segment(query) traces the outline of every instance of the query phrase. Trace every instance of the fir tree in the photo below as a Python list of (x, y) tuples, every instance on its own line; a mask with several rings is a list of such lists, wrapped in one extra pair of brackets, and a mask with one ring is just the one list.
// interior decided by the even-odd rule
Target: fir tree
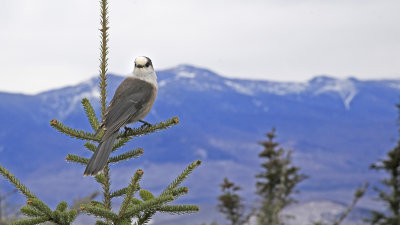
[(219, 202), (220, 202), (217, 207), (220, 212), (226, 215), (226, 219), (229, 220), (231, 225), (240, 225), (244, 223), (245, 222), (244, 215), (244, 206), (242, 202), (242, 198), (236, 192), (242, 189), (234, 183), (228, 180), (228, 178), (224, 178), (224, 182), (220, 184), (223, 194), (221, 194), (218, 198)]
[[(383, 171), (387, 173), (388, 177), (381, 181), (382, 188), (375, 187), (374, 189), (378, 192), (378, 199), (386, 205), (386, 211), (377, 211), (375, 210), (371, 211), (372, 217), (366, 220), (374, 225), (400, 225), (400, 141), (399, 139), (395, 148), (387, 153), (387, 158), (380, 160), (376, 163), (371, 165), (372, 169)], [(397, 105), (398, 109), (400, 109), (400, 105)]]
[(257, 194), (261, 196), (261, 206), (257, 213), (257, 223), (260, 225), (278, 225), (282, 224), (279, 215), (282, 209), (296, 201), (292, 196), (292, 194), (299, 192), (295, 190), (296, 185), (308, 177), (307, 176), (299, 173), (300, 168), (292, 165), (291, 155), (292, 151), (288, 151), (282, 148), (278, 148), (279, 144), (274, 142), (275, 134), (275, 128), (271, 132), (267, 133), (268, 140), (260, 143), (265, 149), (259, 154), (259, 157), (266, 160), (261, 164), (263, 171), (255, 176), (259, 179), (256, 184), (257, 190)]
[[(171, 205), (170, 203), (188, 192), (188, 187), (180, 187), (180, 185), (196, 167), (200, 165), (201, 161), (199, 160), (189, 164), (187, 168), (174, 180), (157, 196), (150, 192), (140, 188), (140, 181), (144, 173), (141, 169), (131, 172), (132, 176), (128, 186), (117, 190), (111, 190), (110, 165), (138, 157), (144, 153), (143, 148), (138, 148), (116, 155), (110, 157), (102, 173), (95, 176), (95, 180), (102, 186), (103, 198), (102, 202), (96, 201), (90, 201), (90, 203), (80, 205), (79, 210), (87, 214), (103, 219), (96, 222), (97, 225), (108, 224), (123, 225), (130, 224), (134, 220), (136, 225), (140, 225), (147, 224), (154, 214), (158, 212), (177, 214), (189, 213), (198, 211), (199, 207), (195, 205)], [(54, 211), (52, 210), (13, 175), (6, 169), (0, 165), (0, 173), (22, 193), (27, 199), (27, 205), (20, 208), (20, 211), (29, 218), (18, 221), (12, 224), (20, 225), (37, 224), (48, 222), (63, 225), (71, 224), (76, 217), (78, 212), (75, 208), (69, 209), (65, 201), (59, 203)], [(93, 131), (87, 131), (74, 129), (55, 119), (50, 121), (50, 125), (58, 131), (69, 136), (77, 139), (86, 141), (84, 147), (89, 151), (94, 152), (96, 149), (96, 145), (101, 139), (102, 132), (95, 137), (94, 132), (99, 128), (99, 121), (93, 108), (88, 99), (82, 99), (82, 105)], [(100, 90), (101, 116), (103, 119), (106, 109), (107, 102), (106, 95), (108, 59), (108, 37), (108, 4), (107, 0), (101, 0), (101, 18), (100, 73), (99, 86)], [(166, 129), (179, 123), (178, 118), (174, 117), (173, 118), (148, 126), (132, 129), (127, 132), (120, 132), (113, 148), (113, 152), (117, 152), (122, 147), (135, 137), (146, 135), (161, 130)], [(89, 159), (78, 155), (68, 154), (65, 160), (86, 166)], [(112, 201), (116, 198), (122, 198), (123, 200), (118, 210), (112, 210)]]

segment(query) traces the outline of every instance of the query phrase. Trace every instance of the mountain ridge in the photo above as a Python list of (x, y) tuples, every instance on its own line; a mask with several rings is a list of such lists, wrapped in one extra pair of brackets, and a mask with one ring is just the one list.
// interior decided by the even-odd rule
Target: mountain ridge
[[(212, 202), (218, 194), (218, 185), (225, 175), (245, 188), (244, 195), (250, 198), (254, 197), (254, 175), (258, 171), (260, 162), (257, 155), (262, 148), (256, 144), (266, 138), (263, 136), (273, 127), (277, 127), (277, 139), (283, 147), (294, 150), (294, 163), (302, 168), (303, 172), (310, 175), (310, 179), (303, 182), (300, 186), (301, 191), (308, 195), (346, 200), (356, 187), (365, 181), (376, 182), (381, 176), (368, 170), (369, 165), (382, 157), (395, 144), (392, 140), (397, 137), (396, 119), (397, 111), (395, 104), (399, 101), (400, 80), (373, 80), (361, 81), (353, 78), (339, 79), (322, 76), (316, 77), (306, 82), (286, 82), (260, 81), (226, 78), (206, 69), (185, 65), (157, 72), (159, 77), (159, 92), (155, 104), (146, 121), (153, 123), (176, 116), (181, 120), (179, 125), (164, 131), (135, 139), (127, 148), (142, 146), (146, 153), (140, 158), (122, 166), (131, 170), (139, 165), (161, 170), (163, 166), (181, 165), (200, 158), (205, 162), (187, 186), (194, 186), (194, 198), (200, 202)], [(90, 157), (90, 153), (84, 150), (83, 142), (74, 140), (53, 130), (49, 125), (50, 119), (57, 119), (74, 128), (79, 129), (91, 130), (80, 102), (84, 96), (89, 99), (97, 112), (99, 108), (98, 95), (98, 79), (94, 77), (84, 82), (31, 95), (0, 93), (0, 117), (2, 121), (0, 132), (0, 163), (29, 181), (34, 176), (48, 177), (56, 183), (67, 173), (79, 190), (86, 190), (87, 180), (81, 180), (82, 168), (66, 164), (64, 158), (69, 153)], [(124, 77), (110, 74), (108, 81), (108, 101), (112, 98), (114, 91)], [(150, 187), (157, 187), (154, 182), (159, 178), (159, 171), (145, 174), (151, 177)], [(41, 184), (31, 181), (36, 187), (39, 193), (49, 199), (53, 197), (43, 191)], [(65, 196), (77, 195), (72, 189)], [(49, 167), (54, 174), (46, 174), (50, 169), (40, 169)]]

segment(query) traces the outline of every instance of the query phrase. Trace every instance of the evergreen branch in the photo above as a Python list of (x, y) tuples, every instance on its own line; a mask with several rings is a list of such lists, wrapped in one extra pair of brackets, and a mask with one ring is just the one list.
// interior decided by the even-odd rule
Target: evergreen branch
[(191, 172), (201, 164), (201, 160), (197, 160), (197, 161), (191, 163), (170, 185), (169, 184), (165, 190), (164, 188), (164, 190), (160, 196), (166, 195), (168, 191), (172, 191), (174, 189), (180, 184), (182, 183), (184, 179), (186, 179)]
[(68, 207), (67, 202), (63, 201), (61, 202), (57, 205), (56, 210), (59, 210), (61, 212), (65, 211), (67, 208)]
[(67, 212), (66, 211), (62, 213), (67, 213), (68, 223), (71, 224), (72, 222), (73, 221), (74, 221), (78, 214), (77, 210), (72, 209)]
[(92, 201), (91, 200), (90, 205), (97, 207), (103, 208), (106, 209), (105, 205), (103, 203), (96, 201)]
[(89, 161), (89, 159), (84, 157), (79, 156), (72, 154), (68, 154), (66, 158), (67, 161), (74, 162), (84, 165), (88, 165), (87, 164)]
[(107, 225), (109, 224), (103, 221), (97, 220), (99, 221), (96, 221), (95, 225)]
[(97, 147), (97, 146), (90, 142), (86, 142), (84, 145), (89, 151), (94, 152), (96, 151)]
[(162, 205), (166, 203), (174, 200), (174, 197), (171, 195), (164, 195), (166, 196), (161, 196), (148, 201), (146, 201), (139, 205), (135, 205), (134, 207), (128, 208), (124, 216), (124, 218), (130, 218), (134, 216), (139, 214), (139, 212), (148, 211), (161, 206)]
[(52, 210), (44, 203), (40, 200), (36, 198), (31, 198), (27, 200), (27, 205), (29, 205), (35, 208), (41, 212), (42, 212), (46, 215), (50, 217), (52, 217)]
[(137, 205), (142, 204), (143, 201), (140, 200), (136, 198), (132, 198), (131, 203), (129, 204), (133, 205)]
[(128, 187), (126, 191), (125, 197), (121, 205), (119, 213), (119, 217), (122, 218), (124, 215), (132, 199), (134, 194), (137, 190), (137, 185), (143, 174), (143, 172), (140, 168), (139, 170), (137, 170), (133, 177), (132, 176), (131, 182)]
[(195, 205), (165, 205), (167, 206), (162, 206), (157, 210), (160, 212), (174, 214), (182, 214), (198, 212), (199, 210), (199, 206)]
[(54, 221), (58, 221), (59, 223), (57, 224), (65, 224), (66, 222), (65, 218), (66, 219), (67, 219), (65, 214), (64, 216), (61, 211), (57, 210), (55, 210), (52, 214), (52, 218), (54, 218)]
[(369, 184), (367, 182), (364, 186), (364, 187), (357, 189), (354, 194), (354, 197), (351, 204), (350, 204), (337, 220), (334, 221), (333, 225), (337, 225), (341, 224), (353, 209), (359, 200), (359, 199), (363, 197), (365, 193), (368, 188)]
[(116, 220), (118, 217), (119, 216), (110, 210), (98, 207), (92, 206), (87, 204), (83, 204), (80, 209), (85, 212), (89, 214), (91, 214), (95, 216), (101, 217), (110, 220)]
[(68, 127), (55, 119), (54, 119), (50, 121), (50, 125), (55, 129), (60, 132), (65, 134), (71, 137), (76, 138), (82, 140), (90, 140), (98, 142), (101, 140), (97, 138), (92, 134), (92, 133), (81, 130), (73, 129)]
[(119, 155), (115, 156), (109, 158), (109, 163), (113, 163), (118, 162), (124, 160), (128, 160), (132, 158), (136, 158), (143, 154), (144, 152), (142, 148), (137, 148), (139, 149), (132, 150)]
[(124, 187), (126, 188), (123, 188), (113, 192), (112, 194), (111, 192), (111, 198), (118, 197), (122, 196), (122, 195), (126, 194), (128, 187)]
[(49, 220), (49, 218), (45, 216), (40, 216), (42, 217), (36, 217), (36, 218), (20, 220), (12, 223), (9, 224), (11, 225), (31, 225), (40, 224), (45, 222)]
[(106, 208), (107, 209), (111, 211), (111, 201), (110, 184), (109, 166), (108, 162), (103, 170), (104, 180), (103, 186), (102, 184), (104, 192), (104, 204)]
[(116, 151), (121, 147), (123, 146), (134, 137), (122, 137), (120, 138), (119, 138), (117, 143), (115, 144), (114, 145), (112, 151), (112, 152)]
[(94, 131), (96, 132), (99, 127), (99, 121), (92, 106), (87, 98), (83, 98), (81, 102), (84, 108), (84, 110), (88, 118), (90, 124)]
[(160, 122), (151, 126), (142, 127), (136, 128), (132, 128), (132, 130), (127, 133), (124, 132), (120, 132), (119, 136), (118, 134), (118, 141), (113, 147), (113, 152), (117, 150), (124, 145), (129, 142), (132, 138), (137, 136), (141, 136), (159, 131), (160, 130), (169, 128), (179, 123), (178, 117), (174, 117), (164, 122)]
[(148, 201), (154, 199), (154, 195), (150, 192), (146, 190), (142, 189), (143, 190), (140, 190), (139, 194), (142, 200), (144, 201)]
[(100, 79), (99, 83), (100, 93), (100, 99), (101, 105), (102, 119), (104, 119), (104, 117), (106, 109), (106, 99), (107, 95), (106, 91), (107, 81), (107, 77), (106, 72), (107, 74), (108, 58), (107, 56), (108, 52), (108, 45), (107, 47), (108, 39), (108, 35), (107, 30), (109, 29), (108, 24), (108, 4), (107, 0), (101, 0), (101, 30), (100, 28), (101, 34), (101, 45), (100, 50), (101, 48), (100, 59)]
[(102, 185), (104, 185), (105, 181), (105, 178), (103, 174), (101, 173), (95, 176), (95, 180)]
[(23, 194), (28, 198), (36, 198), (36, 196), (30, 192), (28, 188), (23, 184), (12, 174), (6, 169), (0, 165), (0, 172), (3, 176), (9, 180), (9, 182), (13, 184), (17, 189), (21, 191), (22, 195)]
[(172, 117), (174, 118), (169, 119), (164, 122), (162, 121), (158, 123), (154, 124), (150, 126), (146, 126), (137, 128), (134, 128), (126, 133), (121, 131), (118, 137), (118, 138), (131, 137), (141, 136), (156, 132), (163, 129), (166, 129), (178, 124), (179, 123), (179, 119), (176, 117)]
[[(106, 91), (107, 81), (107, 77), (106, 73), (107, 73), (108, 60), (107, 56), (108, 52), (108, 45), (107, 47), (108, 39), (108, 35), (107, 30), (109, 29), (108, 24), (108, 4), (107, 0), (101, 0), (100, 5), (101, 3), (101, 30), (100, 28), (101, 34), (101, 39), (100, 70), (100, 77), (99, 86), (100, 90), (101, 112), (101, 117), (103, 121), (105, 115), (107, 102), (106, 101), (107, 94)], [(103, 171), (104, 178), (102, 184), (104, 192), (104, 206), (111, 212), (111, 201), (110, 184), (109, 165), (108, 162)], [(110, 223), (109, 219), (107, 219), (107, 223)]]
[(177, 188), (176, 188), (166, 192), (166, 194), (171, 194), (176, 198), (180, 197), (185, 194), (187, 194), (189, 190), (187, 187), (179, 187)]
[(136, 224), (134, 225), (143, 225), (148, 224), (151, 218), (156, 212), (155, 210), (151, 210), (153, 211), (148, 211), (144, 213), (144, 215), (138, 217), (138, 220)]
[(20, 209), (21, 213), (27, 216), (32, 217), (44, 216), (44, 213), (40, 211), (36, 210), (38, 209), (32, 207), (28, 205), (29, 206), (22, 206)]

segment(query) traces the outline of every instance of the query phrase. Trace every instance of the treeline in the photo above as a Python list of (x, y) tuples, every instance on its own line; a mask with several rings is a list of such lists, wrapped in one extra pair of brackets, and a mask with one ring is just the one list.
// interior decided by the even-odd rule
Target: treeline
[[(293, 150), (288, 150), (280, 147), (279, 143), (275, 141), (275, 128), (266, 134), (267, 140), (260, 143), (263, 149), (258, 155), (262, 160), (261, 166), (262, 172), (255, 175), (257, 182), (255, 183), (259, 202), (256, 206), (247, 207), (247, 211), (244, 202), (245, 199), (239, 194), (242, 188), (227, 178), (226, 177), (220, 185), (222, 194), (218, 196), (218, 203), (217, 208), (225, 217), (227, 224), (234, 225), (285, 225), (286, 219), (296, 219), (291, 215), (283, 215), (282, 210), (288, 206), (297, 203), (294, 195), (300, 192), (295, 187), (309, 176), (300, 172), (300, 168), (293, 165), (291, 155)], [(381, 202), (385, 207), (381, 211), (371, 210), (367, 218), (363, 218), (364, 224), (379, 225), (400, 225), (400, 137), (396, 147), (387, 153), (387, 158), (378, 160), (369, 167), (373, 170), (379, 170), (385, 172), (386, 178), (380, 181), (380, 187), (373, 187), (376, 194), (375, 199)], [(353, 199), (346, 209), (332, 222), (327, 224), (322, 221), (313, 221), (310, 225), (341, 225), (346, 218), (356, 205), (359, 200), (363, 197), (369, 185), (367, 183), (355, 190)], [(397, 105), (398, 109), (400, 113), (400, 106)], [(215, 221), (212, 225), (218, 225)]]

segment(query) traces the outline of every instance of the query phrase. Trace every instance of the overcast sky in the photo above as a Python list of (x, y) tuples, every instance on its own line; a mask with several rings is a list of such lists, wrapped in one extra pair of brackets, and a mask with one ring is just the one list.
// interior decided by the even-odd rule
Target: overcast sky
[[(316, 75), (325, 74), (341, 78), (352, 76), (362, 79), (379, 78), (400, 78), (400, 0), (394, 0), (247, 0), (110, 0), (110, 37), (109, 72), (125, 75), (133, 70), (133, 61), (136, 56), (145, 55), (151, 57), (156, 69), (163, 69), (186, 63), (211, 69), (224, 76), (233, 77), (287, 81), (304, 81)], [(0, 0), (0, 91), (34, 93), (79, 82), (96, 75), (98, 70), (99, 44), (99, 0), (71, 0), (67, 1), (51, 0)]]

